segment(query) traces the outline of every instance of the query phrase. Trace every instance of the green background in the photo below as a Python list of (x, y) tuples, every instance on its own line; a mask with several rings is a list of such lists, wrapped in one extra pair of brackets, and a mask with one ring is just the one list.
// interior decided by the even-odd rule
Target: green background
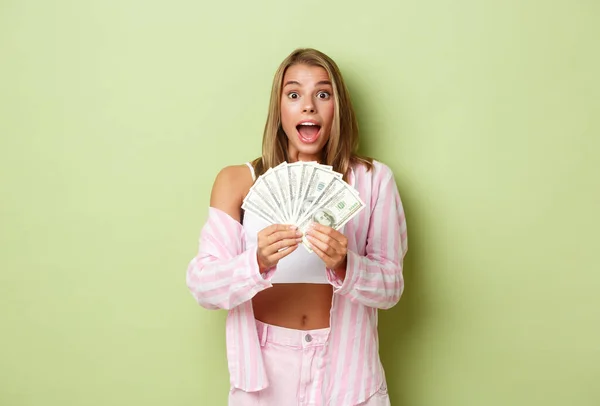
[(228, 388), (224, 339), (224, 313), (199, 309), (185, 286), (185, 269), (197, 250), (197, 237), (206, 217), (211, 185), (220, 167), (247, 161), (259, 155), (272, 77), (280, 61), (297, 46), (312, 46), (326, 52), (339, 63), (351, 91), (362, 129), (362, 150), (393, 168), (407, 213), (410, 247), (405, 266), (406, 292), (397, 308), (380, 313), (381, 350), (394, 406), (600, 405), (600, 271), (595, 251), (600, 223), (599, 141), (600, 3), (592, 0), (522, 1), (303, 1), (224, 2), (111, 0), (107, 1), (0, 1), (0, 405), (225, 405)]

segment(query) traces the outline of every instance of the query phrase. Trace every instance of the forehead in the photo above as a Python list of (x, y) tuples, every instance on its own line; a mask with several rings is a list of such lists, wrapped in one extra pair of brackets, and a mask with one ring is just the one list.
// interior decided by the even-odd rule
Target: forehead
[(284, 85), (289, 81), (294, 81), (300, 83), (302, 86), (311, 85), (318, 82), (331, 80), (326, 70), (319, 66), (311, 66), (304, 64), (297, 64), (289, 67), (286, 71), (284, 76), (283, 85)]

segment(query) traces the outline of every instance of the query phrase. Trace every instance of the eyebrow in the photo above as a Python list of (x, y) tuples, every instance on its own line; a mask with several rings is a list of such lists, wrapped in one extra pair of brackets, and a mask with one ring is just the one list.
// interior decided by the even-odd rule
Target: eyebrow
[[(323, 80), (316, 83), (317, 86), (326, 85), (332, 85), (331, 81), (327, 80)], [(286, 82), (284, 86), (285, 87), (289, 85), (295, 85), (302, 86), (300, 82), (292, 80), (287, 82)]]

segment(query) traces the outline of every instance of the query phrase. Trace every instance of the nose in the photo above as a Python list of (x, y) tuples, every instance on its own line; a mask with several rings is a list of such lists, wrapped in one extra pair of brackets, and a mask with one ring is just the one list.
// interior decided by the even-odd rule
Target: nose
[(306, 113), (315, 113), (315, 107), (312, 101), (308, 101), (303, 108), (303, 112)]

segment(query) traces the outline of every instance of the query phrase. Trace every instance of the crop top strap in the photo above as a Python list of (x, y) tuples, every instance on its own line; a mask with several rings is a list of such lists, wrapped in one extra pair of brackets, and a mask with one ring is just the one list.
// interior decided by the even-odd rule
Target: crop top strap
[(250, 169), (253, 181), (256, 181), (256, 177), (255, 173), (254, 168), (250, 162), (247, 162), (246, 164), (249, 168)]

